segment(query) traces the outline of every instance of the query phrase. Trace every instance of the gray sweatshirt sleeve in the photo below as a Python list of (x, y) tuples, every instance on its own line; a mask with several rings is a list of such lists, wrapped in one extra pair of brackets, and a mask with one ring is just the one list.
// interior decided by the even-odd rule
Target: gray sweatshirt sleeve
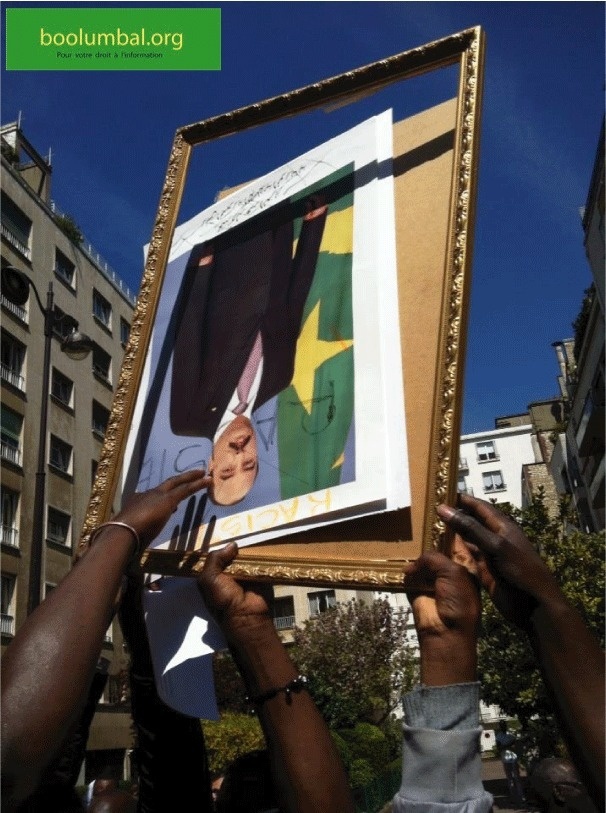
[(487, 813), (492, 809), (493, 797), (484, 790), (481, 780), (479, 701), (479, 683), (470, 683), (436, 687), (420, 687), (404, 696), (403, 751), (402, 784), (393, 801), (393, 813)]

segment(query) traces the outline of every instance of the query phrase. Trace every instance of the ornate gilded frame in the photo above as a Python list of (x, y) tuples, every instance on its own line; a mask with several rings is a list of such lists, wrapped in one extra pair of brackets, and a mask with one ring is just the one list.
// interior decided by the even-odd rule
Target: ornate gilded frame
[[(288, 583), (394, 590), (403, 589), (403, 567), (422, 550), (443, 545), (443, 528), (434, 510), (439, 503), (453, 500), (456, 493), (462, 386), (478, 156), (485, 37), (479, 26), (305, 87), (181, 128), (176, 132), (148, 252), (146, 264), (108, 426), (80, 542), (84, 548), (94, 527), (108, 518), (119, 483), (125, 448), (171, 243), (193, 147), (241, 131), (327, 105), (351, 101), (399, 81), (452, 65), (459, 66), (459, 85), (456, 106), (447, 247), (443, 270), (439, 340), (434, 379), (431, 436), (423, 494), (422, 528), (416, 530), (412, 547), (393, 546), (394, 542), (410, 539), (398, 529), (398, 522), (410, 525), (410, 518), (398, 516), (375, 531), (370, 517), (348, 523), (341, 542), (324, 532), (288, 538), (285, 543), (244, 547), (229, 571), (238, 578)], [(140, 561), (144, 569), (157, 573), (192, 575), (204, 562), (200, 553), (147, 550)]]

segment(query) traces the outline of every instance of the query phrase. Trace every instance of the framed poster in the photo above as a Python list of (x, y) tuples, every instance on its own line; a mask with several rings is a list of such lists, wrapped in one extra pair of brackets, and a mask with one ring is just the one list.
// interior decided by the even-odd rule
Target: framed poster
[[(199, 498), (156, 548), (143, 553), (142, 567), (156, 573), (187, 575), (198, 569), (209, 546), (232, 537), (245, 541), (252, 521), (256, 544), (244, 547), (230, 571), (239, 578), (401, 590), (403, 567), (424, 549), (440, 544), (442, 530), (434, 506), (453, 497), (456, 490), (461, 393), (475, 193), (484, 35), (476, 28), (282, 96), (180, 129), (175, 137), (129, 341), (84, 530), (83, 545), (92, 528), (107, 517), (125, 462), (126, 488), (146, 488), (145, 453), (159, 415), (183, 445), (175, 448), (182, 470), (209, 462), (217, 427), (204, 428), (206, 444), (190, 448), (184, 438), (205, 438), (200, 426), (189, 425), (191, 417), (160, 401), (178, 391), (184, 376), (174, 375), (175, 361), (187, 372), (192, 359), (178, 349), (201, 346), (184, 333), (192, 287), (201, 284), (196, 270), (211, 268), (217, 278), (236, 280), (238, 263), (232, 257), (253, 241), (276, 248), (276, 233), (286, 231), (294, 248), (287, 264), (298, 268), (307, 244), (359, 232), (347, 230), (347, 215), (340, 215), (340, 229), (325, 231), (328, 218), (352, 208), (347, 202), (353, 186), (353, 211), (381, 237), (373, 243), (375, 254), (394, 240), (398, 285), (384, 294), (367, 294), (371, 322), (386, 304), (396, 305), (405, 397), (395, 409), (399, 384), (386, 383), (387, 348), (396, 333), (387, 326), (382, 354), (357, 361), (347, 379), (354, 389), (369, 375), (365, 390), (381, 393), (381, 406), (369, 415), (362, 399), (334, 390), (337, 377), (331, 373), (317, 392), (298, 384), (306, 378), (300, 371), (266, 402), (259, 388), (254, 396), (257, 445), (269, 453), (270, 440), (280, 433), (275, 450), (300, 465), (295, 424), (307, 438), (333, 428), (335, 411), (350, 414), (336, 441), (327, 445), (327, 463), (314, 459), (313, 472), (338, 470), (338, 488), (355, 493), (348, 501), (332, 503), (319, 521), (314, 510), (288, 516), (288, 522), (267, 528), (269, 511), (278, 512), (285, 499), (303, 500), (325, 493), (324, 480), (315, 490), (296, 492), (297, 471), (284, 464), (291, 486), (260, 473), (243, 497), (242, 509), (207, 521)], [(385, 200), (394, 202), (395, 218), (372, 216), (374, 198), (365, 204), (359, 193), (364, 147), (355, 147), (356, 137), (346, 133), (340, 159), (326, 169), (320, 155), (310, 157), (295, 184), (287, 179), (297, 164), (280, 169), (279, 178), (240, 190), (175, 231), (189, 160), (193, 148), (223, 136), (367, 92), (448, 65), (459, 65), (459, 97), (394, 124), (389, 191), (384, 183)], [(312, 278), (300, 316), (300, 338), (306, 325), (316, 328), (312, 290), (324, 282), (315, 247)], [(373, 449), (364, 447), (364, 434), (383, 419), (372, 438), (381, 448), (380, 490), (365, 474)], [(363, 348), (364, 324), (358, 320), (355, 337), (347, 337), (344, 321), (336, 338), (342, 360), (351, 354), (348, 340)], [(373, 129), (374, 167), (387, 159), (384, 130), (374, 121), (359, 126)], [(373, 242), (361, 238), (351, 253), (353, 266)], [(278, 501), (252, 493), (277, 487)], [(169, 336), (159, 377), (163, 342), (151, 340), (156, 330), (157, 337)], [(298, 411), (297, 421), (278, 419), (286, 410)], [(157, 390), (159, 400), (144, 414), (149, 395)], [(276, 200), (258, 201), (275, 189), (280, 190)], [(178, 290), (166, 294), (171, 279), (178, 280)], [(351, 274), (355, 315), (356, 269)], [(382, 172), (375, 170), (374, 186), (381, 187)], [(207, 394), (199, 391), (195, 403), (201, 405)], [(245, 219), (233, 217), (252, 205)], [(379, 261), (390, 265), (388, 249)], [(170, 308), (163, 314), (163, 291)], [(321, 406), (314, 418), (307, 407)], [(213, 364), (206, 356), (196, 363)], [(236, 394), (235, 379), (227, 388)], [(272, 463), (266, 454), (265, 473)], [(197, 301), (207, 301), (198, 289)]]

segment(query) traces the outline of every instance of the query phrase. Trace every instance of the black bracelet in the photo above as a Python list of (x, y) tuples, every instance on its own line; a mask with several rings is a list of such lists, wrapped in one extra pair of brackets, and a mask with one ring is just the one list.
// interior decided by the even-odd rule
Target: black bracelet
[(261, 705), (265, 702), (276, 697), (281, 691), (285, 693), (287, 703), (291, 704), (291, 693), (294, 692), (298, 693), (307, 688), (308, 680), (304, 675), (299, 675), (284, 686), (271, 689), (266, 692), (254, 697), (246, 697), (247, 702), (257, 705)]

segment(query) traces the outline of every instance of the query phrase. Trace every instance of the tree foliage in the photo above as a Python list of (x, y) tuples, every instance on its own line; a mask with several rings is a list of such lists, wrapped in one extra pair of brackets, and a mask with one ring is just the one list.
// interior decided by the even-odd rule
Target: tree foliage
[[(521, 758), (527, 765), (537, 758), (562, 755), (562, 744), (552, 706), (525, 633), (507, 623), (488, 600), (483, 608), (482, 633), (479, 644), (479, 667), (483, 701), (498, 705), (507, 716), (517, 718), (520, 724), (519, 734)], [(564, 511), (558, 518), (550, 519), (541, 493), (532, 505), (522, 511), (511, 508), (507, 511), (520, 523), (528, 537), (556, 577), (562, 590), (568, 599), (579, 611), (589, 627), (604, 646), (604, 535), (583, 533), (568, 528)]]
[(227, 766), (240, 756), (249, 752), (265, 748), (266, 744), (258, 718), (254, 716), (229, 712), (225, 712), (218, 721), (202, 721), (202, 724), (211, 773), (223, 774)]
[(411, 688), (417, 676), (417, 668), (413, 650), (408, 643), (406, 631), (408, 611), (394, 609), (386, 599), (377, 599), (370, 602), (352, 601), (341, 604), (306, 621), (303, 627), (295, 629), (292, 655), (300, 670), (308, 677), (312, 696), (330, 727), (337, 730), (352, 728), (359, 722), (383, 723), (399, 702), (401, 694)]

